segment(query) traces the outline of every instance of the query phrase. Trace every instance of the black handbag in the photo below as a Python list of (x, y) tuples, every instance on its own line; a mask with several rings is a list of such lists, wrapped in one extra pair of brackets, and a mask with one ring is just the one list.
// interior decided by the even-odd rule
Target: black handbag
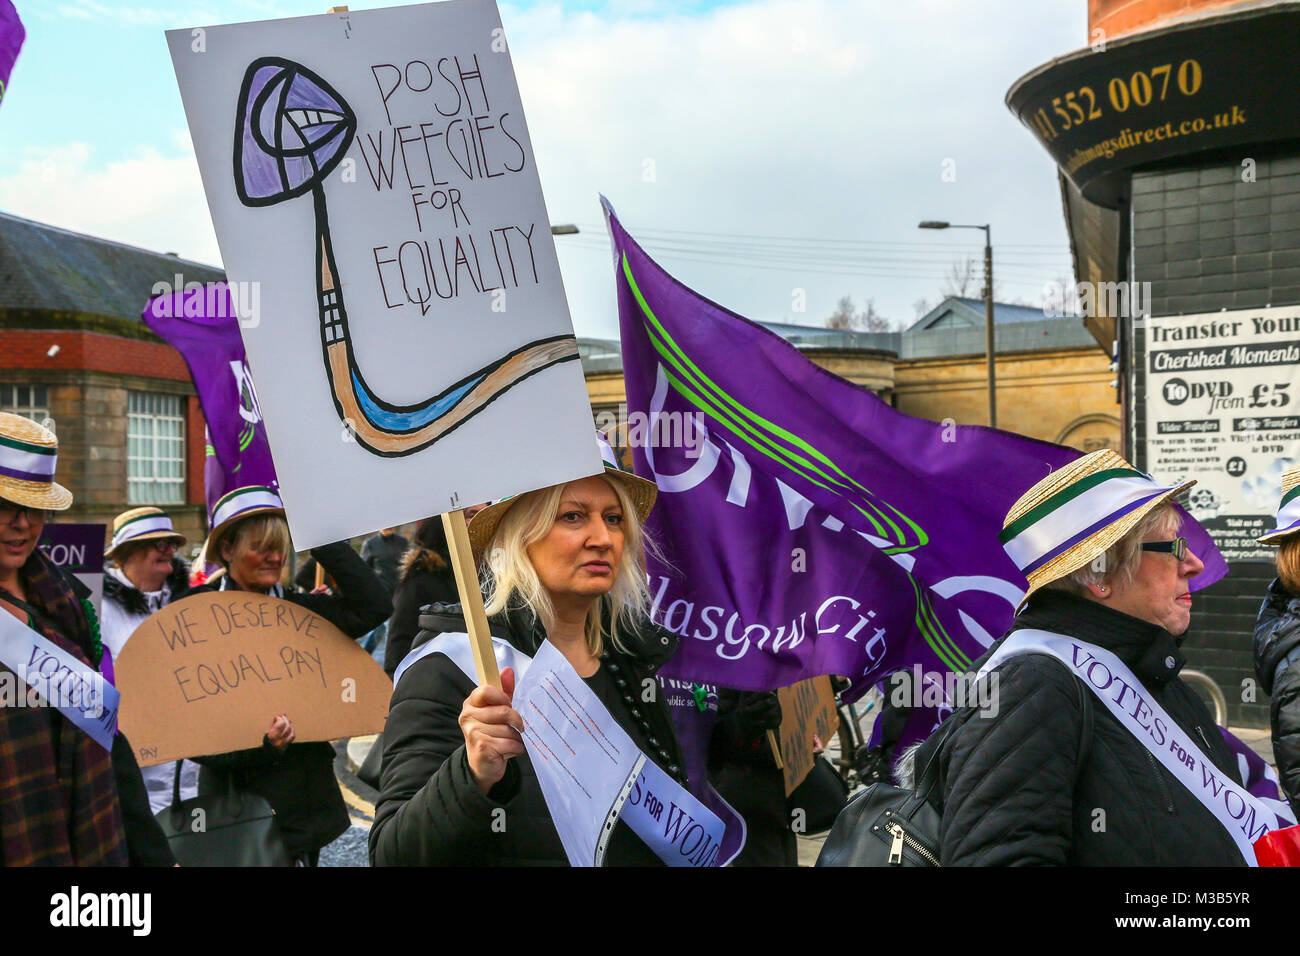
[[(914, 790), (899, 788), (883, 782), (872, 784), (851, 800), (835, 821), (814, 866), (820, 867), (939, 866), (939, 839), (941, 816), (930, 800), (938, 789), (938, 758), (942, 745), (942, 740), (925, 766)], [(958, 722), (949, 717), (944, 741)]]
[(839, 815), (845, 808), (849, 791), (847, 786), (832, 764), (823, 757), (818, 756), (806, 777), (787, 797), (787, 809), (791, 812), (800, 811), (804, 812), (803, 829), (804, 834), (817, 834), (830, 829)]
[[(977, 710), (973, 708), (950, 716), (941, 729), (943, 735), (917, 779), (915, 789), (904, 789), (884, 783), (872, 784), (850, 802), (836, 820), (815, 863), (816, 867), (940, 866), (940, 838), (942, 817), (939, 798), (939, 756), (949, 736)], [(1090, 753), (1092, 737), (1092, 710), (1089, 693), (1080, 686), (1076, 677), (1074, 684), (1081, 697), (1082, 722), (1075, 779)]]
[(264, 798), (256, 794), (235, 790), (232, 775), (224, 774), (226, 785), (224, 792), (209, 793), (181, 801), (179, 786), (182, 760), (176, 763), (172, 804), (155, 815), (179, 864), (188, 867), (291, 867), (293, 863), (281, 837), (274, 810)]

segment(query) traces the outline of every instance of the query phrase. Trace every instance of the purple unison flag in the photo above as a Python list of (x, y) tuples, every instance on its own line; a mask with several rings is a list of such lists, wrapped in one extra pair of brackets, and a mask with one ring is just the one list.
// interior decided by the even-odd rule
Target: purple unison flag
[[(1028, 584), (997, 539), (1006, 513), (1019, 496), (1047, 473), (1080, 456), (1079, 451), (994, 429), (932, 422), (893, 410), (873, 394), (816, 366), (779, 336), (699, 296), (669, 276), (632, 240), (607, 207), (616, 263), (629, 434), (637, 472), (656, 481), (660, 494), (648, 526), (665, 555), (648, 561), (656, 618), (683, 638), (664, 675), (749, 690), (769, 690), (824, 673), (848, 677), (858, 695), (893, 671), (918, 665), (931, 679), (947, 671), (965, 671), (1008, 626)], [(1198, 586), (1220, 579), (1227, 568), (1204, 530), (1187, 516), (1182, 530), (1207, 565)]]
[(0, 0), (0, 101), (2, 101), (8, 86), (10, 75), (25, 38), (25, 31), (11, 0)]
[(214, 283), (201, 287), (196, 284), (180, 293), (159, 296), (150, 301), (141, 315), (146, 325), (182, 354), (190, 371), (208, 427), (208, 457), (205, 466), (206, 494), (209, 514), (217, 500), (229, 491), (248, 484), (279, 488), (259, 407), (238, 327), (238, 313), (225, 283)]

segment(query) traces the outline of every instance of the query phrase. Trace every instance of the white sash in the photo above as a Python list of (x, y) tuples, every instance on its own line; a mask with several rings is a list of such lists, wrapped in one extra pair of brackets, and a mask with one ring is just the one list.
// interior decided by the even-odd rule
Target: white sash
[[(478, 682), (476, 666), (467, 633), (459, 632), (444, 632), (406, 654), (394, 672), (393, 683), (396, 687), (404, 673), (412, 665), (430, 654), (441, 653), (448, 657), (476, 686)], [(504, 639), (493, 636), (491, 639), (499, 670), (509, 666), (514, 670), (516, 681), (522, 676), (532, 661), (531, 657), (516, 649)]]
[(1104, 649), (1070, 637), (1042, 630), (1024, 629), (1012, 633), (977, 673), (980, 678), (1012, 657), (1028, 653), (1044, 653), (1060, 661), (1089, 688), (1119, 722), (1219, 821), (1236, 843), (1248, 866), (1257, 866), (1253, 843), (1266, 833), (1297, 824), (1289, 812), (1276, 804), (1270, 805), (1230, 780), (1197, 746), (1188, 734), (1165, 712), (1119, 658)]
[[(100, 674), (7, 612), (0, 610), (0, 662), (43, 698), (46, 706), (54, 707), (70, 721), (107, 750), (111, 752), (121, 694)], [(26, 706), (27, 700), (25, 694), (20, 700), (0, 701), (0, 706)]]
[[(621, 818), (664, 862), (673, 867), (717, 865), (724, 823), (692, 793), (641, 754), (619, 798), (611, 808), (600, 837), (597, 858), (601, 860), (616, 821)], [(394, 674), (394, 688), (412, 664), (434, 653), (445, 654), (474, 684), (478, 682), (477, 671), (468, 635), (462, 632), (444, 632), (412, 651), (402, 660)], [(532, 662), (532, 658), (516, 649), (504, 639), (493, 636), (491, 640), (499, 668), (513, 667), (517, 681)], [(693, 827), (711, 835), (707, 844), (713, 848), (707, 855), (685, 850), (684, 839)], [(653, 816), (644, 794), (657, 793), (661, 801), (668, 799), (671, 808), (663, 823), (662, 801), (659, 815)], [(694, 847), (701, 846), (698, 838)]]

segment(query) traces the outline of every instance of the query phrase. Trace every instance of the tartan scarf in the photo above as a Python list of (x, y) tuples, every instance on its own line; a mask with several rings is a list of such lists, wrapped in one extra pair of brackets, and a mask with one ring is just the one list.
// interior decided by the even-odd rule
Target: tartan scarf
[[(0, 706), (0, 864), (5, 866), (34, 865), (126, 865), (128, 860), (123, 824), (110, 754), (52, 707)], [(92, 668), (97, 666), (103, 653), (82, 606), (62, 572), (40, 550), (35, 548), (20, 572), (28, 602), (37, 613), (30, 615), (31, 625), (47, 639)], [(26, 698), (27, 686), (16, 674), (13, 686)], [(0, 664), (0, 673), (11, 673)]]

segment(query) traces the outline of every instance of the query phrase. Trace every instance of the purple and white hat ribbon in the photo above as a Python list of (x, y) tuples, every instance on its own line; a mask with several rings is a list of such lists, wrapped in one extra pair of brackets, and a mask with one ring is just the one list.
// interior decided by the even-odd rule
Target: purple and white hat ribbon
[(165, 514), (144, 514), (123, 523), (115, 532), (111, 544), (110, 551), (129, 541), (144, 535), (162, 531), (169, 532), (174, 532), (174, 528), (170, 517)]
[(600, 450), (602, 461), (606, 466), (617, 470), (621, 470), (613, 449), (607, 437), (602, 432), (596, 431), (597, 442)]
[(1300, 484), (1289, 491), (1282, 497), (1277, 515), (1277, 527), (1268, 533), (1269, 535), (1300, 530)]
[(1026, 576), (1089, 537), (1150, 501), (1175, 489), (1160, 485), (1143, 473), (1128, 468), (1113, 468), (1091, 474), (1052, 495), (1010, 524), (1000, 533), (999, 538), (1008, 554)]
[(57, 455), (57, 447), (27, 442), (8, 436), (0, 436), (0, 474), (10, 478), (37, 483), (52, 483), (56, 469)]
[(265, 486), (248, 486), (233, 490), (216, 502), (210, 525), (215, 528), (247, 512), (257, 509), (273, 508), (283, 510), (283, 502), (275, 491)]

